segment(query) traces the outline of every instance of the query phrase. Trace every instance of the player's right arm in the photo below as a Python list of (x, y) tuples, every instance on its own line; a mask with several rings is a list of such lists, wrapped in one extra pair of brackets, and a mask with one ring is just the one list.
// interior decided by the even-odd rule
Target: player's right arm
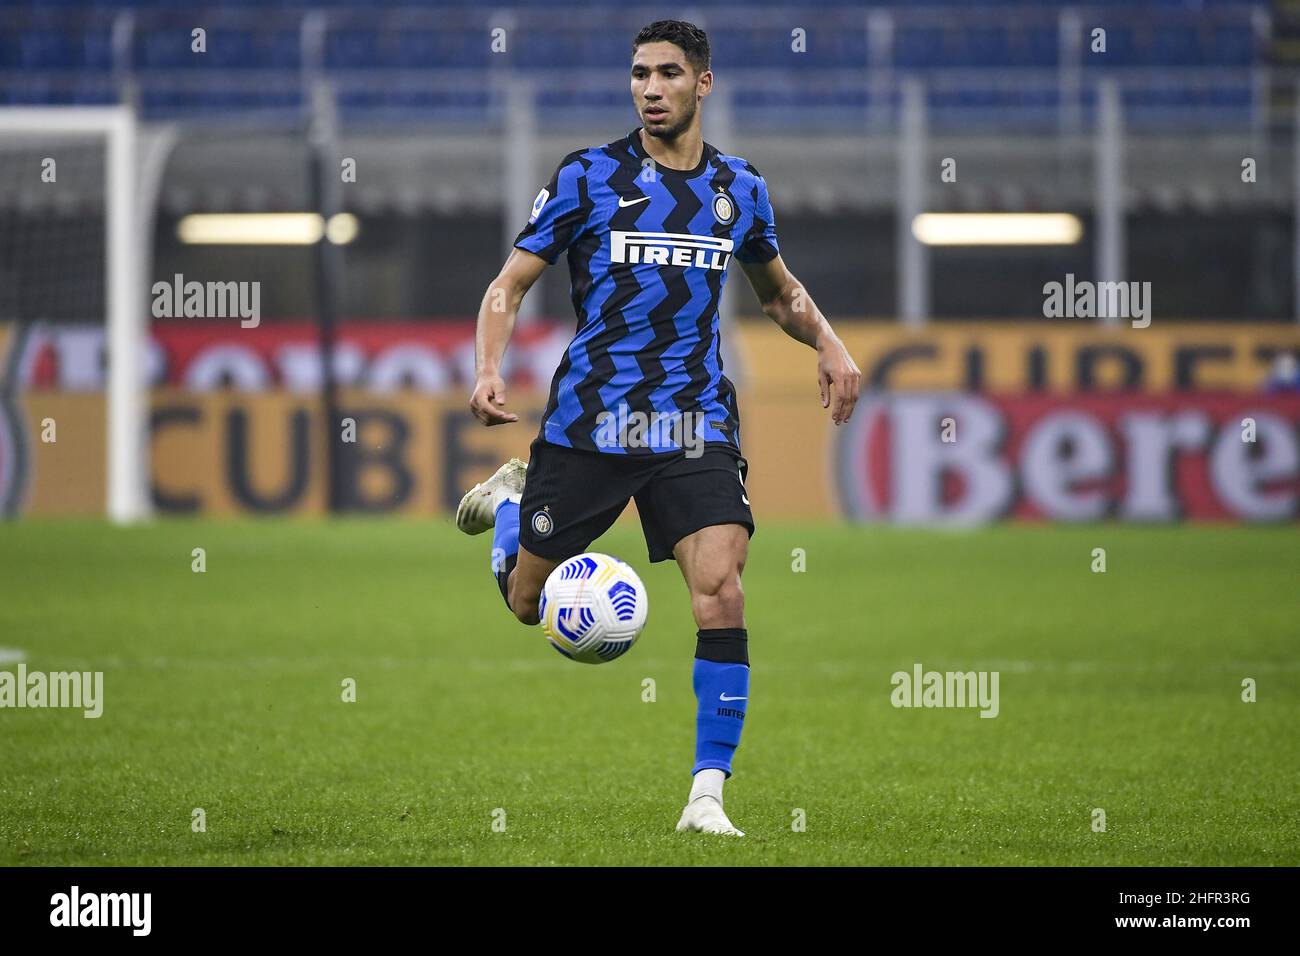
[(476, 381), (470, 404), (471, 411), (482, 424), (489, 426), (518, 421), (518, 415), (505, 411), (506, 391), (500, 372), (502, 360), (511, 337), (519, 308), (524, 296), (548, 265), (546, 260), (526, 250), (514, 248), (499, 274), (488, 287), (478, 313), (476, 332)]
[(478, 421), (489, 426), (518, 421), (518, 416), (504, 411), (505, 387), (500, 374), (501, 363), (513, 330), (519, 306), (525, 294), (549, 263), (553, 264), (581, 233), (593, 206), (584, 182), (585, 168), (578, 151), (565, 157), (546, 186), (537, 195), (527, 224), (515, 239), (514, 248), (498, 276), (489, 287), (479, 311), (476, 338), (476, 383), (470, 406)]

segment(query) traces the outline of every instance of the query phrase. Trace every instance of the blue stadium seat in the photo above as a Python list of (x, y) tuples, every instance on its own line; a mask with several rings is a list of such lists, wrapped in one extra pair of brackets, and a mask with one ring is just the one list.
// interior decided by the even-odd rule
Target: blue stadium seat
[(1102, 53), (1093, 53), (1091, 49), (1091, 27), (1085, 31), (1082, 59), (1084, 64), (1105, 67), (1143, 65), (1144, 59), (1138, 49), (1137, 34), (1134, 28), (1124, 25), (1109, 24), (1104, 26), (1106, 30), (1106, 51)]
[(593, 31), (581, 34), (579, 46), (580, 56), (579, 62), (585, 66), (597, 68), (602, 67), (628, 69), (631, 62), (631, 46), (629, 38), (615, 34), (611, 31)]
[(340, 92), (338, 103), (340, 111), (349, 120), (365, 120), (388, 114), (435, 114), (443, 118), (474, 120), (484, 116), (490, 107), (490, 94), (485, 91), (449, 91), (366, 89), (347, 89)]
[(1212, 47), (1216, 53), (1215, 62), (1219, 65), (1234, 67), (1247, 67), (1255, 61), (1256, 43), (1254, 31), (1250, 26), (1223, 25), (1216, 29)]
[(580, 31), (565, 30), (532, 31), (514, 31), (513, 42), (510, 47), (512, 65), (524, 68), (544, 68), (553, 67), (557, 64), (583, 64), (581, 57), (583, 49)]
[(165, 89), (161, 90), (145, 89), (141, 95), (141, 107), (146, 117), (203, 116), (237, 115), (253, 111), (274, 110), (294, 113), (302, 109), (301, 93), (287, 91), (241, 90), (217, 87), (185, 90)]
[(81, 33), (78, 40), (82, 56), (82, 64), (85, 68), (93, 70), (104, 70), (112, 68), (114, 59), (111, 30), (106, 28), (90, 28)]
[(944, 30), (932, 27), (910, 27), (906, 26), (897, 30), (895, 36), (894, 61), (897, 66), (904, 68), (920, 68), (944, 64)]
[(144, 69), (183, 69), (196, 67), (198, 56), (192, 52), (191, 28), (153, 29), (135, 35), (135, 66)]
[[(323, 9), (329, 17), (324, 66), (336, 74), (365, 70), (382, 86), (386, 71), (513, 69), (538, 72), (551, 82), (544, 95), (577, 108), (601, 106), (605, 95), (553, 86), (566, 67), (625, 71), (629, 62), (632, 15), (601, 0), (563, 0), (582, 15), (555, 17), (553, 0), (504, 0), (500, 7), (475, 7), (461, 0), (197, 0), (192, 8), (166, 0), (2, 0), (8, 20), (0, 20), (0, 70), (10, 78), (4, 97), (51, 97), (51, 102), (104, 95), (101, 81), (113, 68), (112, 28), (118, 11), (134, 9), (133, 65), (143, 79), (158, 71), (201, 70), (215, 78), (208, 95), (153, 93), (158, 108), (200, 112), (287, 108), (275, 97), (232, 93), (220, 85), (220, 75), (253, 70), (284, 76), (274, 89), (294, 84), (300, 67), (301, 15)], [(1269, 7), (1263, 0), (1089, 0), (1002, 0), (997, 8), (943, 0), (696, 0), (712, 35), (717, 68), (757, 70), (762, 88), (741, 91), (738, 108), (748, 110), (854, 110), (868, 105), (867, 93), (848, 84), (816, 84), (821, 71), (860, 71), (868, 65), (867, 12), (876, 8), (894, 12), (892, 63), (900, 71), (1054, 69), (1060, 62), (1057, 12), (1070, 6), (1084, 9), (1082, 64), (1090, 77), (1111, 69), (1203, 66), (1247, 69), (1265, 58), (1249, 13)], [(1252, 90), (1238, 77), (1194, 92), (1173, 85), (1134, 94), (1134, 115), (1153, 122), (1185, 116), (1225, 116), (1251, 108)], [(991, 92), (976, 85), (960, 91), (936, 93), (932, 105), (955, 123), (1049, 114), (1055, 107), (1055, 92)], [(386, 109), (427, 112), (445, 108), (459, 116), (492, 109), (488, 100), (407, 91), (385, 94), (351, 91), (352, 102), (375, 100)], [(486, 29), (496, 12), (515, 17), (506, 54), (492, 54)], [(1091, 54), (1087, 33), (1095, 24), (1107, 28), (1107, 53)], [(208, 30), (207, 54), (192, 54), (190, 29), (197, 24)], [(790, 51), (792, 24), (807, 29), (807, 55)]]
[(24, 69), (69, 69), (78, 65), (70, 35), (62, 31), (46, 30), (31, 30), (22, 34), (19, 41), (21, 49), (17, 66)]
[(346, 30), (330, 32), (325, 41), (325, 67), (331, 68), (353, 69), (378, 67), (382, 62), (380, 52), (380, 35), (374, 30)]
[[(444, 30), (405, 30), (397, 36), (391, 57), (382, 65), (411, 70), (442, 68), (466, 68), (470, 66), (486, 67), (493, 56), (487, 35), (477, 30), (470, 34)], [(513, 52), (507, 42), (507, 56)]]
[(968, 67), (989, 67), (1010, 62), (1010, 56), (1007, 30), (1003, 27), (982, 27), (953, 32), (958, 39), (957, 50), (953, 65)]
[(1060, 61), (1060, 53), (1059, 30), (1055, 27), (1033, 27), (1014, 32), (1011, 43), (1010, 54), (1014, 63), (1021, 66), (1039, 68), (1048, 68), (1057, 66)]
[(807, 39), (809, 61), (826, 57), (831, 62), (846, 68), (856, 68), (866, 65), (868, 61), (868, 43), (865, 28), (845, 30), (810, 30)]
[(206, 51), (203, 55), (206, 66), (222, 68), (242, 68), (256, 65), (254, 35), (248, 30), (210, 29), (207, 34)]
[(1151, 64), (1172, 66), (1196, 63), (1201, 60), (1196, 27), (1179, 25), (1166, 26), (1155, 31), (1146, 61)]

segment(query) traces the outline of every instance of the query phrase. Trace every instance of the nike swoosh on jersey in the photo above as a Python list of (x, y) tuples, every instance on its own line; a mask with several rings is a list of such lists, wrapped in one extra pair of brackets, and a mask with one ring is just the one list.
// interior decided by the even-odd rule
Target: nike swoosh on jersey
[(618, 204), (620, 208), (621, 208), (637, 204), (641, 202), (648, 201), (651, 197), (646, 196), (630, 201), (625, 201), (623, 197), (619, 197)]

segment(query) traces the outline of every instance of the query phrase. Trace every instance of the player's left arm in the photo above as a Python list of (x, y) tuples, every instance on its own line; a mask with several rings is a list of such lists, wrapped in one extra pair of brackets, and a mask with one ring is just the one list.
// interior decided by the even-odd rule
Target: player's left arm
[(818, 355), (818, 378), (823, 407), (832, 407), (832, 420), (838, 425), (848, 421), (858, 398), (861, 373), (845, 347), (802, 284), (787, 268), (778, 253), (766, 262), (744, 262), (740, 263), (757, 297), (763, 312), (793, 338), (815, 349)]

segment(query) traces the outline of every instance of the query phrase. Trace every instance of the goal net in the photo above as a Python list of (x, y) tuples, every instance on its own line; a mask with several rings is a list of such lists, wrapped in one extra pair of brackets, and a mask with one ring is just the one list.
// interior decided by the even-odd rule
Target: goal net
[(53, 331), (79, 326), (102, 329), (106, 513), (116, 523), (135, 521), (148, 515), (145, 363), (148, 329), (145, 295), (145, 238), (141, 232), (135, 120), (129, 107), (0, 107), (0, 359), (0, 511), (6, 515), (20, 514), (33, 491), (32, 447), (44, 437), (27, 421), (23, 395), (36, 371), (34, 357)]

